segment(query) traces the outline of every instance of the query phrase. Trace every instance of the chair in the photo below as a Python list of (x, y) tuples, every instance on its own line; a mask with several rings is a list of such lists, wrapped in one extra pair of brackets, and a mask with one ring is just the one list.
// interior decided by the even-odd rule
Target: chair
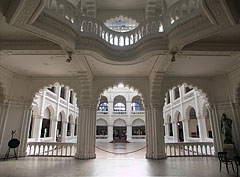
[(228, 159), (227, 156), (227, 152), (218, 152), (218, 157), (220, 164), (220, 170), (221, 172), (222, 163), (226, 164), (226, 168), (228, 173), (229, 173), (228, 165), (231, 164), (232, 166), (233, 172), (235, 173), (233, 165), (233, 160)]
[(237, 170), (237, 177), (238, 177), (238, 166), (240, 166), (240, 157), (236, 156), (234, 158)]

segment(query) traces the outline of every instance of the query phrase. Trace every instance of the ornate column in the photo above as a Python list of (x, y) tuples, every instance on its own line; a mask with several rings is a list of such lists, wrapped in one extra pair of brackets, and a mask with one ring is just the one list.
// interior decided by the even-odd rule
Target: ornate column
[(52, 118), (54, 119), (50, 119), (50, 127), (51, 125), (50, 132), (50, 136), (51, 136), (53, 141), (55, 142), (56, 141), (56, 137), (57, 123), (57, 118)]
[(62, 122), (62, 130), (61, 134), (62, 138), (62, 142), (65, 142), (66, 137), (67, 133), (67, 122), (68, 121), (64, 120)]
[(127, 139), (130, 143), (132, 140), (132, 125), (127, 125)]
[(75, 126), (74, 122), (70, 122), (70, 136), (73, 137), (74, 135)]
[(178, 136), (179, 138), (178, 133), (179, 133), (178, 130), (178, 123), (176, 122), (172, 122), (173, 130), (173, 140), (174, 142), (178, 142)]
[(183, 130), (184, 142), (188, 142), (189, 134), (189, 121), (187, 119), (183, 119), (182, 124), (183, 122)]
[(10, 103), (1, 103), (0, 106), (0, 151), (2, 148), (3, 144), (2, 142), (4, 138), (4, 132), (5, 122), (8, 115), (9, 109), (9, 107)]
[[(30, 126), (30, 122), (32, 113), (32, 106), (26, 105), (24, 107), (24, 112), (22, 122), (20, 137), (20, 142), (21, 142), (18, 149), (18, 155), (21, 156), (26, 156), (27, 154), (27, 143), (29, 131)], [(41, 130), (40, 131), (41, 133)]]
[(165, 125), (165, 137), (169, 137), (169, 124), (171, 123), (166, 122)]
[(77, 151), (75, 155), (75, 158), (80, 159), (89, 159), (96, 158), (95, 150), (96, 132), (96, 108), (91, 105), (81, 105), (79, 110), (78, 125), (77, 147)]
[(207, 137), (207, 133), (206, 122), (205, 117), (200, 116), (199, 115), (197, 119), (198, 121), (198, 125), (199, 131), (200, 141), (206, 141)]
[(108, 125), (108, 140), (109, 142), (113, 140), (113, 125)]
[(33, 118), (33, 130), (32, 128), (33, 132), (33, 137), (35, 140), (36, 141), (40, 141), (41, 131), (42, 125), (42, 121), (43, 119), (41, 115), (34, 115)]
[(153, 159), (161, 159), (166, 158), (164, 141), (163, 122), (163, 115), (162, 117), (163, 110), (161, 106), (156, 104), (154, 105), (146, 106), (145, 110), (146, 112), (146, 119), (147, 139), (146, 144), (147, 142), (147, 147), (146, 158)]

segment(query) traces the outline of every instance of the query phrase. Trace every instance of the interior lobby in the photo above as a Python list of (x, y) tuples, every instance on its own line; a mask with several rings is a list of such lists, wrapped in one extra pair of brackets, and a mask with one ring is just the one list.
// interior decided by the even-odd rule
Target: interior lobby
[[(217, 153), (230, 148), (234, 155), (240, 155), (240, 13), (240, 0), (70, 0), (1, 0), (0, 5), (0, 159), (4, 159), (10, 147), (9, 141), (17, 138), (20, 142), (16, 149), (10, 148), (10, 156), (14, 158), (15, 149), (19, 160), (12, 158), (0, 162), (0, 176), (147, 176), (237, 176), (229, 167), (229, 174), (224, 165), (220, 173)], [(222, 128), (224, 114), (230, 122), (230, 143), (226, 141), (226, 137)]]

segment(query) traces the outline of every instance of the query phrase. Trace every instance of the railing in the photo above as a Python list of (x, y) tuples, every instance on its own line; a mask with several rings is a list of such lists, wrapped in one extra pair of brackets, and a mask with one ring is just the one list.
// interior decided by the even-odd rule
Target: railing
[(132, 139), (146, 139), (146, 135), (132, 135)]
[(125, 111), (113, 111), (113, 114), (127, 114), (127, 112)]
[(131, 114), (134, 115), (144, 115), (145, 113), (145, 111), (131, 111)]
[(97, 111), (97, 114), (100, 115), (104, 114), (108, 114), (108, 111)]
[(94, 18), (84, 16), (81, 18), (81, 22), (79, 27), (81, 34), (86, 36), (89, 35), (93, 35), (101, 38), (111, 45), (120, 46), (127, 46), (132, 45), (136, 43), (146, 36), (159, 34), (163, 32), (163, 28), (162, 19), (161, 17), (152, 18), (141, 23), (138, 27), (131, 31), (122, 33), (123, 32), (117, 32), (110, 29), (104, 24), (98, 20)]
[(107, 139), (108, 137), (108, 135), (96, 135), (96, 139)]
[(57, 100), (57, 95), (54, 93), (48, 90), (46, 92), (46, 97), (48, 97), (54, 100)]
[(193, 98), (194, 96), (194, 90), (193, 90), (189, 92), (184, 95), (184, 100), (188, 100), (189, 98)]
[[(90, 37), (94, 36), (104, 40), (106, 42), (111, 45), (120, 46), (128, 46), (132, 45), (136, 43), (147, 36), (155, 35), (154, 37), (164, 32), (164, 30), (179, 20), (188, 19), (190, 16), (200, 12), (199, 9), (198, 0), (179, 0), (166, 10), (166, 14), (154, 18), (150, 18), (141, 23), (137, 28), (128, 32), (117, 32), (110, 29), (103, 23), (95, 18), (83, 16), (79, 7), (78, 9), (66, 0), (48, 0), (47, 4), (44, 10), (47, 13), (57, 18), (63, 22), (65, 22), (78, 32), (82, 35)], [(167, 24), (162, 24), (165, 20)]]
[(186, 142), (184, 143), (165, 143), (165, 151), (168, 157), (189, 156), (210, 156), (214, 155), (214, 152), (213, 143), (209, 142)]
[(67, 143), (49, 142), (29, 142), (27, 146), (27, 155), (30, 156), (57, 156), (61, 157), (65, 156), (70, 157), (75, 156), (76, 148), (76, 143)]
[(173, 106), (180, 104), (180, 96), (179, 98), (173, 101)]
[(185, 19), (183, 18), (188, 17), (192, 14), (199, 12), (199, 7), (198, 0), (179, 0), (179, 1), (173, 4), (167, 11), (167, 16), (169, 17), (168, 22), (168, 26), (169, 26), (180, 20)]

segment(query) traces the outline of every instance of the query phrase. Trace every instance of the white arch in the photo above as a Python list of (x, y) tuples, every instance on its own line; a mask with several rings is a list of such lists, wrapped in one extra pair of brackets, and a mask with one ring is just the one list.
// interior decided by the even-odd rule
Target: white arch
[(126, 126), (127, 125), (125, 120), (119, 118), (117, 119), (113, 122), (113, 126)]
[(104, 118), (99, 118), (98, 120), (97, 118), (96, 125), (99, 126), (107, 126), (108, 125), (107, 120), (103, 119)]
[(132, 121), (132, 126), (145, 126), (145, 124), (144, 120), (140, 119), (141, 118), (137, 118)]

